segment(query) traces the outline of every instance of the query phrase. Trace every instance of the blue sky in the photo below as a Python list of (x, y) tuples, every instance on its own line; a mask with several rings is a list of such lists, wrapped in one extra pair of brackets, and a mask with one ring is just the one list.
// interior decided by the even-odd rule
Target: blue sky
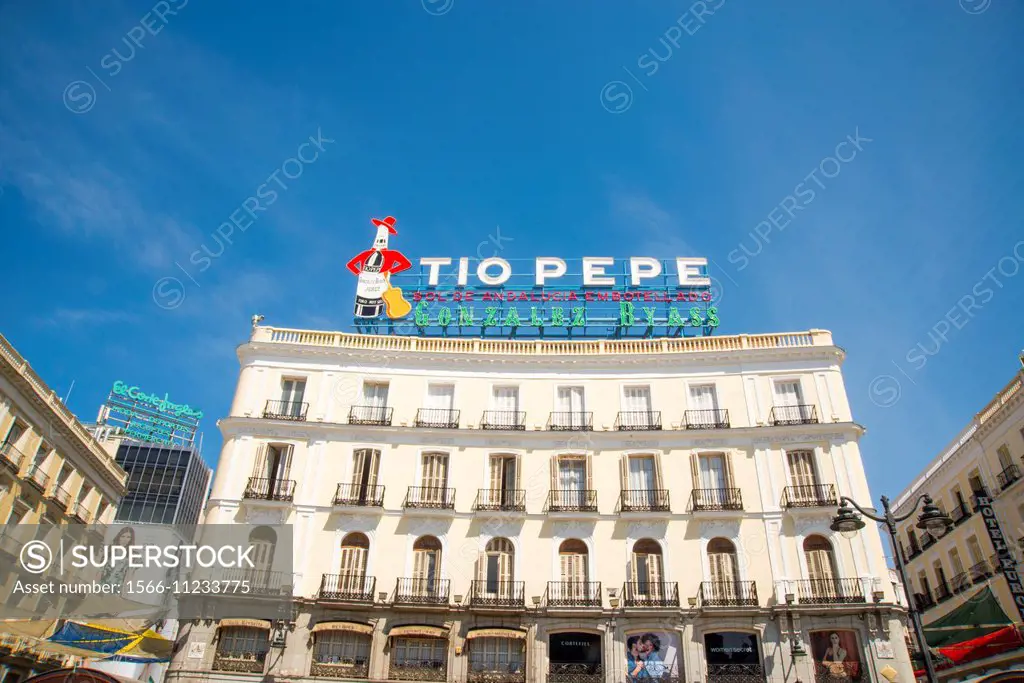
[[(115, 379), (123, 379), (203, 408), (207, 459), (215, 462), (221, 441), (214, 420), (226, 414), (237, 374), (236, 346), (247, 338), (252, 313), (281, 326), (339, 329), (349, 321), (354, 283), (343, 264), (373, 239), (369, 216), (397, 215), (402, 249), (410, 255), (467, 255), (500, 227), (508, 257), (607, 255), (706, 255), (721, 286), (721, 334), (829, 328), (848, 353), (844, 372), (856, 419), (868, 428), (862, 451), (873, 492), (894, 495), (1016, 372), (1022, 336), (1023, 233), (1020, 30), (1024, 7), (1010, 0), (943, 0), (765, 3), (713, 0), (702, 3), (485, 3), (451, 0), (396, 3), (167, 3), (6, 3), (0, 9), (0, 223), (3, 227), (5, 299), (0, 328), (61, 395), (76, 381), (69, 406), (90, 420)], [(273, 201), (209, 263), (190, 256), (204, 247), (219, 253), (215, 232), (311, 138), (319, 144), (302, 148), (308, 163), (290, 168)]]

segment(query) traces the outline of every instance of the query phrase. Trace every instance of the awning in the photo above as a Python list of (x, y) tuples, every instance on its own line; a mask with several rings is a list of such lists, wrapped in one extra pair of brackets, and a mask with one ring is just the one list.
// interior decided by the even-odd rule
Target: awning
[(242, 627), (255, 628), (265, 630), (270, 630), (271, 626), (270, 621), (257, 619), (239, 618), (228, 618), (220, 620), (219, 627)]
[(448, 638), (450, 631), (446, 628), (437, 626), (419, 625), (406, 625), (392, 627), (387, 637), (420, 637), (443, 638)]
[(1012, 623), (1000, 606), (990, 587), (986, 586), (971, 596), (959, 607), (933, 622), (924, 625), (924, 631), (928, 645), (933, 648), (942, 648), (953, 644), (971, 640), (999, 631)]
[(372, 625), (355, 622), (341, 621), (335, 621), (331, 622), (323, 622), (317, 623), (310, 632), (315, 633), (333, 631), (343, 631), (357, 633), (367, 635), (372, 635), (373, 629)]
[(526, 631), (519, 629), (494, 627), (496, 628), (479, 628), (471, 630), (467, 633), (466, 639), (468, 640), (487, 637), (492, 638), (525, 639), (526, 635)]

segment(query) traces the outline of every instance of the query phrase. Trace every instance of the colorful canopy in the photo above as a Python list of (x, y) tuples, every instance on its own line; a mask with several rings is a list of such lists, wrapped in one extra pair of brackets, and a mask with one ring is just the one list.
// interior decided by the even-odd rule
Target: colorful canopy
[(61, 655), (68, 655), (92, 659), (138, 663), (170, 662), (173, 643), (149, 628), (130, 630), (103, 623), (82, 623), (60, 620), (27, 622), (19, 620), (0, 622), (0, 633), (11, 634), (25, 641), (26, 646), (35, 651)]

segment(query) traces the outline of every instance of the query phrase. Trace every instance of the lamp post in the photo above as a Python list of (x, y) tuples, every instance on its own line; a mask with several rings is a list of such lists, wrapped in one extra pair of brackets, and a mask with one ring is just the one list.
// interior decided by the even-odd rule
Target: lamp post
[[(841, 496), (839, 500), (840, 506), (830, 526), (833, 531), (837, 531), (847, 538), (851, 538), (866, 525), (860, 515), (879, 523), (885, 524), (893, 549), (896, 564), (908, 603), (908, 611), (924, 660), (928, 683), (934, 683), (938, 681), (925, 638), (920, 614), (910, 593), (909, 581), (898, 542), (896, 524), (912, 517), (923, 500), (924, 506), (916, 524), (917, 528), (929, 531), (936, 537), (941, 536), (953, 523), (951, 518), (934, 505), (932, 498), (926, 494), (922, 494), (906, 514), (897, 516), (892, 513), (888, 497), (882, 495), (881, 500), (884, 514), (880, 516), (871, 513), (846, 496)], [(860, 516), (851, 509), (850, 504), (858, 511)]]

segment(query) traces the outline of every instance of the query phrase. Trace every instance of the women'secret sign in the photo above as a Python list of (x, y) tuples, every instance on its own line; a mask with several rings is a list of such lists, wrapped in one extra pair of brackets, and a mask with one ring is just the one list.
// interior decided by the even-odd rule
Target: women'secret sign
[(390, 246), (390, 237), (398, 235), (396, 218), (370, 219), (377, 232), (371, 247), (348, 260), (347, 269), (357, 276), (353, 319), (360, 332), (435, 336), (592, 337), (652, 336), (691, 336), (711, 334), (720, 323), (706, 257), (677, 257), (671, 258), (590, 256), (568, 259), (553, 256), (519, 259), (499, 257), (423, 257), (414, 262)]

